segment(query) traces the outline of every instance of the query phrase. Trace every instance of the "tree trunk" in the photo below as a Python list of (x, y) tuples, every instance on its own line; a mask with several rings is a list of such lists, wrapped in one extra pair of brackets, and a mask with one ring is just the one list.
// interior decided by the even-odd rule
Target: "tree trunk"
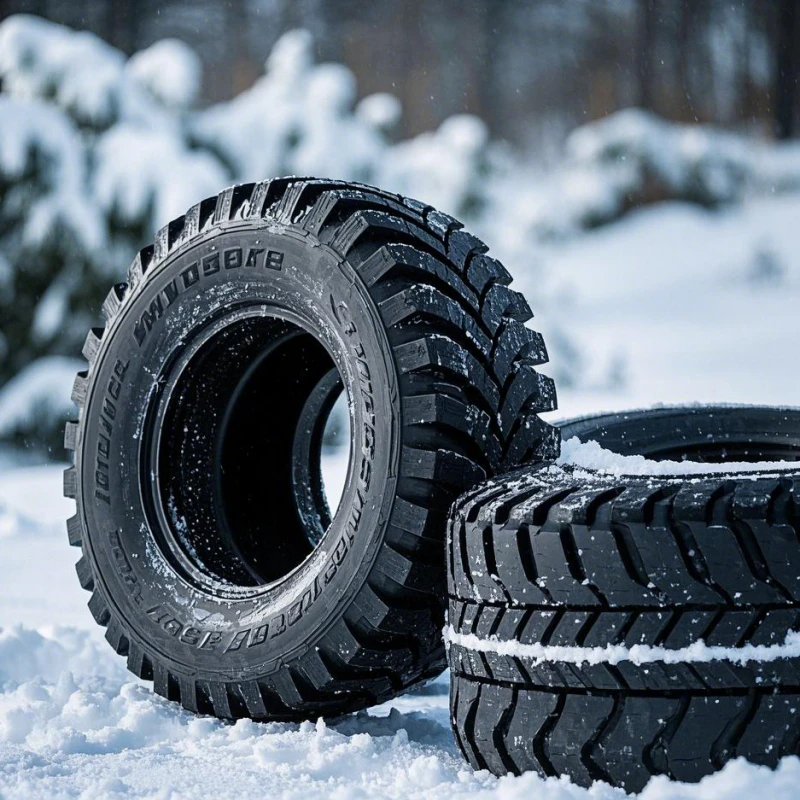
[(656, 0), (639, 0), (639, 14), (637, 52), (637, 62), (639, 83), (638, 104), (641, 108), (654, 111), (655, 97), (654, 89), (655, 79), (653, 67), (656, 35)]
[(795, 135), (795, 105), (798, 94), (797, 84), (800, 73), (797, 38), (800, 33), (799, 18), (796, 0), (780, 0), (778, 15), (777, 48), (776, 47), (777, 61), (774, 104), (775, 132), (777, 139), (789, 139)]

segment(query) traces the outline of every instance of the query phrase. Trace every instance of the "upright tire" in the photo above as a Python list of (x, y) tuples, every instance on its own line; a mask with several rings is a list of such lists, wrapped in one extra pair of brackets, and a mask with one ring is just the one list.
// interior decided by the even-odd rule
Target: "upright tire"
[[(386, 699), (443, 669), (444, 539), (446, 509), (455, 497), (476, 482), (517, 462), (553, 457), (559, 434), (536, 415), (555, 406), (554, 385), (535, 369), (547, 360), (542, 338), (523, 324), (532, 315), (524, 298), (509, 289), (510, 275), (457, 221), (420, 203), (364, 186), (290, 178), (236, 186), (198, 204), (159, 231), (153, 245), (139, 252), (126, 282), (113, 288), (103, 306), (107, 327), (90, 331), (83, 351), (89, 368), (77, 376), (73, 395), (81, 414), (66, 430), (66, 446), (75, 452), (74, 465), (65, 471), (64, 494), (77, 499), (77, 513), (68, 523), (70, 543), (83, 549), (76, 568), (94, 617), (134, 674), (154, 682), (155, 691), (191, 710), (224, 718), (299, 719), (352, 711)], [(326, 415), (341, 391), (347, 393), (351, 435), (349, 468), (338, 511), (327, 505), (319, 460)]]
[(605, 472), (579, 463), (524, 468), (475, 489), (455, 504), (449, 530), (449, 661), (452, 672), (451, 709), (456, 738), (471, 765), (501, 774), (535, 770), (544, 775), (567, 775), (582, 786), (598, 780), (638, 792), (654, 774), (694, 782), (738, 756), (773, 768), (782, 756), (800, 754), (800, 490), (797, 464), (726, 466), (725, 460), (800, 460), (800, 410), (709, 407), (610, 415), (564, 424), (565, 445), (578, 425), (586, 438), (613, 443), (628, 454), (687, 459), (705, 464), (644, 465), (631, 475), (613, 462)]

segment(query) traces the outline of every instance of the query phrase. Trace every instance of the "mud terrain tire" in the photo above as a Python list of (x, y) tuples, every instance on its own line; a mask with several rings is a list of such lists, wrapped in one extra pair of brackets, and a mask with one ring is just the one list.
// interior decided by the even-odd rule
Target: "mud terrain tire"
[[(536, 415), (555, 406), (554, 385), (536, 369), (547, 360), (542, 338), (523, 324), (532, 316), (523, 297), (508, 288), (509, 274), (457, 221), (420, 203), (361, 185), (290, 178), (236, 186), (198, 204), (159, 231), (153, 245), (138, 253), (125, 283), (113, 288), (103, 306), (107, 327), (90, 331), (83, 350), (89, 367), (76, 378), (73, 396), (81, 414), (66, 430), (66, 445), (76, 455), (64, 478), (65, 495), (77, 499), (77, 513), (68, 523), (70, 542), (83, 550), (76, 569), (93, 615), (134, 675), (153, 681), (155, 691), (191, 710), (223, 718), (302, 719), (348, 712), (382, 701), (442, 670), (445, 660), (441, 634), (446, 593), (443, 551), (446, 512), (453, 499), (476, 482), (514, 464), (554, 456), (559, 434)], [(319, 454), (322, 418), (342, 385), (349, 399), (351, 460), (339, 510), (332, 514), (320, 492), (320, 475), (311, 462)]]

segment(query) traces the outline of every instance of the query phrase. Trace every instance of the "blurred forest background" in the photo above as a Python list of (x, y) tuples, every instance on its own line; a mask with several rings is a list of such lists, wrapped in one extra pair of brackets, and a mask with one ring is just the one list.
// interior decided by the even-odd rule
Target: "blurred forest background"
[(404, 105), (401, 135), (410, 136), (437, 126), (449, 115), (468, 112), (483, 118), (492, 134), (538, 154), (552, 152), (561, 138), (576, 125), (634, 105), (675, 121), (713, 123), (786, 138), (796, 134), (798, 125), (797, 79), (800, 68), (800, 17), (797, 0), (401, 0), (123, 0), (0, 0), (0, 17), (23, 11), (94, 33), (129, 55), (165, 37), (176, 37), (190, 44), (202, 58), (205, 76), (200, 100), (204, 103), (223, 101), (245, 90), (261, 73), (265, 56), (284, 32), (301, 27), (313, 34), (317, 59), (345, 63), (355, 74), (361, 95), (390, 90)]
[[(69, 389), (84, 332), (97, 321), (102, 298), (156, 229), (227, 184), (292, 173), (361, 180), (416, 197), (463, 219), (508, 265), (541, 316), (553, 362), (551, 371), (565, 392), (639, 386), (631, 335), (610, 342), (564, 321), (570, 303), (593, 290), (567, 281), (571, 249), (592, 241), (591, 254), (604, 264), (596, 231), (627, 231), (619, 222), (638, 209), (679, 202), (704, 213), (756, 208), (757, 198), (800, 197), (800, 2), (794, 0), (225, 0), (0, 0), (0, 440), (59, 455), (60, 422), (70, 414)], [(726, 272), (764, 285), (793, 280), (795, 243), (749, 222), (751, 234)], [(652, 241), (632, 237), (631, 254), (652, 251)], [(758, 219), (781, 218), (761, 204)], [(704, 225), (718, 225), (719, 216), (702, 218)]]

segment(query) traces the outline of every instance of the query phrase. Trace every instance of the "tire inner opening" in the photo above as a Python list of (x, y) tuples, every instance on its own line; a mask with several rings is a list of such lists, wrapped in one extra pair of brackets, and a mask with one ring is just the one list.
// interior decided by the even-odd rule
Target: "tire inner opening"
[(328, 350), (315, 336), (299, 326), (276, 317), (259, 316), (240, 319), (217, 332), (195, 352), (181, 372), (166, 409), (158, 453), (158, 491), (172, 539), (184, 557), (209, 578), (240, 586), (256, 586), (280, 580), (303, 562), (320, 542), (338, 507), (350, 454), (349, 416), (341, 377)]

